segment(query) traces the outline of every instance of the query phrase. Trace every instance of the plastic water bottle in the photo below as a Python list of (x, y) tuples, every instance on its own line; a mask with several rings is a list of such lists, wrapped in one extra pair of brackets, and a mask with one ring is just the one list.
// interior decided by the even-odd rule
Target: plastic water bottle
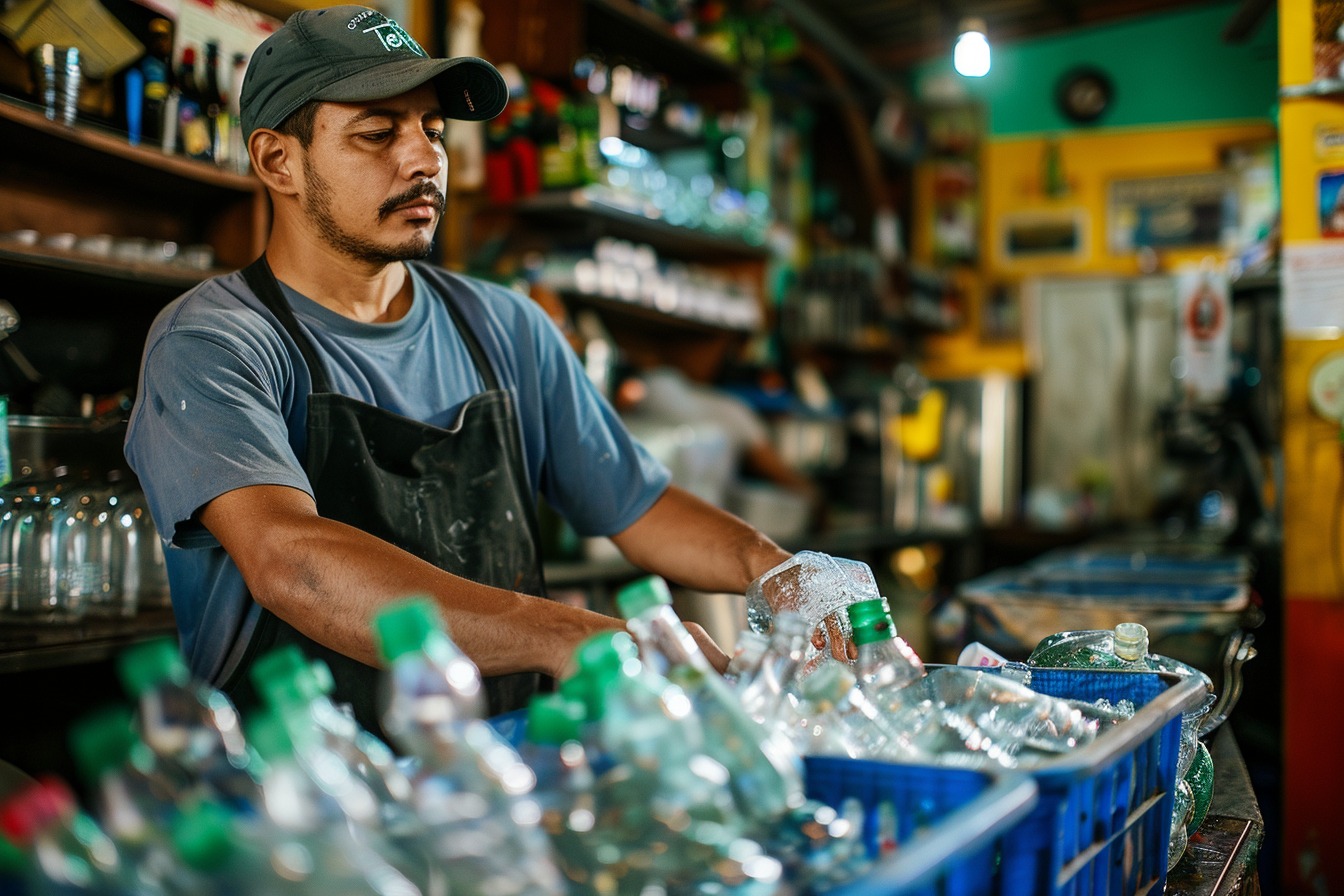
[(226, 694), (191, 677), (174, 639), (159, 638), (129, 647), (117, 657), (117, 667), (124, 689), (138, 704), (138, 734), (154, 756), (150, 773), (173, 799), (186, 798), (204, 791), (239, 811), (247, 811), (258, 799), (257, 785), (249, 770), (255, 758), (246, 743), (236, 708)]
[(271, 709), (259, 709), (248, 716), (247, 735), (262, 760), (257, 767), (262, 798), (257, 812), (243, 815), (212, 799), (188, 804), (173, 828), (173, 841), (183, 862), (208, 876), (211, 888), (198, 896), (236, 894), (320, 894), (324, 896), (371, 894), (378, 896), (423, 896), (420, 890), (366, 843), (352, 834), (353, 822), (336, 807), (348, 807), (363, 788), (334, 753), (321, 765), (322, 774), (316, 776), (297, 761), (297, 750), (320, 751), (315, 739), (299, 748), (285, 725)]
[(528, 707), (526, 738), (519, 753), (537, 775), (536, 797), (542, 809), (540, 825), (550, 839), (571, 896), (592, 896), (619, 891), (639, 893), (647, 882), (647, 875), (639, 874), (637, 883), (620, 880), (635, 874), (635, 869), (603, 862), (614, 846), (610, 833), (601, 825), (605, 808), (598, 799), (596, 777), (580, 739), (585, 712), (582, 702), (559, 693), (534, 695)]
[(796, 701), (795, 687), (806, 658), (810, 634), (809, 626), (801, 615), (793, 611), (783, 611), (776, 616), (770, 642), (754, 677), (738, 685), (737, 696), (745, 712), (758, 722), (787, 731), (796, 717), (795, 704), (788, 705), (790, 701)]
[(565, 890), (546, 835), (539, 828), (540, 808), (532, 795), (536, 775), (481, 716), (482, 686), (478, 668), (451, 641), (436, 606), (427, 599), (412, 599), (386, 607), (374, 617), (374, 632), (386, 668), (383, 728), (394, 742), (422, 764), (412, 781), (414, 805), (425, 826), (432, 856), (445, 871), (452, 896), (496, 896), (560, 894)]
[(446, 885), (441, 872), (428, 856), (424, 826), (412, 806), (412, 784), (388, 745), (358, 724), (351, 713), (330, 700), (334, 684), (329, 668), (322, 660), (308, 660), (299, 647), (291, 644), (259, 657), (250, 672), (257, 691), (289, 731), (291, 737), (297, 745), (316, 741), (321, 749), (315, 754), (300, 748), (296, 758), (314, 773), (319, 773), (318, 764), (336, 755), (357, 779), (372, 800), (374, 810), (370, 817), (360, 818), (361, 826), (358, 830), (398, 868), (427, 893), (439, 892)]
[(69, 788), (57, 778), (45, 777), (30, 783), (9, 795), (0, 805), (0, 836), (11, 847), (3, 850), (10, 879), (22, 882), (23, 892), (34, 896), (143, 896), (160, 896), (150, 883), (137, 880), (132, 869), (123, 859), (114, 843), (91, 816), (80, 810)]
[(903, 733), (893, 726), (881, 709), (858, 688), (855, 674), (844, 664), (835, 661), (825, 663), (801, 682), (805, 723), (795, 729), (795, 741), (801, 751), (809, 755), (837, 755), (863, 759), (888, 759), (916, 761), (920, 758), (906, 747)]
[(748, 628), (739, 632), (724, 678), (736, 687), (743, 687), (753, 678), (769, 645), (769, 635)]
[(855, 669), (858, 685), (880, 707), (885, 707), (894, 699), (895, 692), (926, 675), (923, 662), (904, 640), (897, 636), (895, 627), (883, 601), (879, 599), (851, 604), (847, 609), (858, 654)]
[(619, 847), (611, 854), (650, 871), (651, 883), (673, 893), (763, 894), (776, 892), (782, 872), (780, 862), (766, 855), (757, 841), (741, 836), (746, 824), (729, 787), (729, 770), (707, 753), (704, 732), (690, 696), (678, 685), (659, 675), (631, 654), (630, 636), (623, 632), (605, 632), (584, 643), (592, 654), (606, 646), (618, 671), (609, 681), (599, 736), (602, 749), (615, 765), (598, 784), (614, 815), (612, 829), (620, 834)]
[[(206, 885), (198, 873), (179, 861), (165, 833), (179, 811), (163, 793), (156, 792), (154, 779), (142, 769), (148, 750), (136, 734), (132, 711), (126, 706), (114, 705), (93, 712), (77, 720), (69, 732), (71, 753), (93, 798), (92, 809), (136, 880), (136, 889), (174, 894), (198, 894)], [(132, 759), (139, 752), (142, 761)]]
[(813, 551), (802, 551), (762, 575), (750, 584), (746, 592), (749, 626), (758, 631), (769, 633), (776, 612), (786, 610), (800, 612), (813, 630), (820, 627), (824, 634), (831, 656), (844, 659), (849, 637), (848, 618), (843, 609), (852, 603), (881, 597), (871, 570), (866, 564)]
[[(1180, 745), (1177, 760), (1177, 781), (1190, 791), (1190, 804), (1207, 806), (1212, 797), (1213, 771), (1211, 759), (1201, 767), (1199, 774), (1192, 777), (1192, 771), (1198, 752), (1204, 746), (1197, 740), (1200, 723), (1214, 701), (1212, 682), (1202, 671), (1173, 659), (1149, 653), (1148, 630), (1140, 623), (1126, 622), (1118, 624), (1113, 630), (1093, 630), (1060, 632), (1044, 638), (1028, 656), (1027, 665), (1069, 668), (1114, 668), (1141, 671), (1163, 671), (1202, 678), (1209, 693), (1203, 704), (1183, 714)], [(1173, 813), (1168, 867), (1174, 867), (1184, 852), (1188, 839), (1187, 823), (1194, 818)]]
[(749, 832), (758, 837), (767, 836), (782, 816), (805, 802), (801, 761), (795, 749), (783, 738), (748, 715), (727, 684), (714, 669), (671, 606), (671, 595), (663, 579), (651, 576), (628, 585), (618, 593), (616, 601), (646, 659), (666, 668), (666, 675), (689, 695), (705, 729), (705, 752), (723, 764), (729, 771), (730, 784), (740, 812), (752, 822)]

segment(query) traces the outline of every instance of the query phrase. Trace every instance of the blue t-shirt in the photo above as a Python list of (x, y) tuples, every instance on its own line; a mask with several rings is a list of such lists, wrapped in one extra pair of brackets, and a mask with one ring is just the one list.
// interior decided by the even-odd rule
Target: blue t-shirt
[[(229, 652), (245, 643), (259, 614), (233, 561), (193, 516), (204, 504), (227, 491), (251, 485), (284, 485), (313, 493), (299, 459), (305, 456), (307, 398), (312, 388), (308, 369), (295, 342), (236, 272), (204, 282), (164, 308), (150, 329), (126, 441), (126, 457), (140, 480), (164, 543), (174, 611), (188, 663), (195, 674), (217, 682), (237, 658)], [(420, 263), (408, 263), (414, 288), (411, 310), (398, 322), (370, 324), (349, 320), (281, 284), (300, 326), (315, 348), (334, 391), (427, 424), (450, 428), (465, 400), (485, 389), (471, 356), (439, 294), (450, 295), (490, 361), (501, 388), (511, 391), (518, 417), (528, 483), (583, 536), (620, 533), (648, 510), (670, 483), (670, 472), (631, 437), (612, 408), (587, 380), (579, 360), (550, 319), (531, 300), (513, 291)]]

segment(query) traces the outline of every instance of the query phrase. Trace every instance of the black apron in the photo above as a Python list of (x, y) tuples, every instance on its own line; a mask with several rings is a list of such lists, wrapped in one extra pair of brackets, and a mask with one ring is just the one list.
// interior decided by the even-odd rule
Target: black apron
[[(487, 388), (464, 403), (454, 429), (434, 427), (333, 392), (313, 346), (303, 334), (263, 255), (243, 271), (244, 278), (299, 346), (313, 381), (307, 409), (307, 449), (304, 464), (320, 514), (372, 534), (453, 574), (480, 583), (538, 596), (545, 595), (535, 503), (526, 476), (520, 435), (510, 392), (502, 390), (482, 347), (447, 294), (441, 296)], [(255, 659), (282, 645), (297, 644), (310, 658), (320, 658), (330, 666), (335, 684), (332, 700), (349, 703), (362, 727), (381, 735), (379, 696), (380, 671), (315, 642), (263, 607), (258, 625), (223, 688), (242, 707), (255, 700), (249, 672)], [(537, 673), (519, 673), (485, 678), (487, 712), (492, 715), (524, 707), (540, 683)]]

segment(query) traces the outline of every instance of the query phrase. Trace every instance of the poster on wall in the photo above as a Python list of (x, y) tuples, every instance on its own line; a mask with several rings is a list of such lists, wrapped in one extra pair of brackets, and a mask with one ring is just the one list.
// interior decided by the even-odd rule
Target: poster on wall
[(1229, 194), (1234, 185), (1227, 173), (1218, 172), (1118, 180), (1110, 182), (1107, 203), (1108, 242), (1111, 253), (1126, 254), (1143, 247), (1159, 249), (1215, 247), (1221, 244), (1228, 226)]
[(1191, 267), (1180, 270), (1176, 275), (1178, 351), (1184, 370), (1183, 384), (1186, 395), (1198, 402), (1215, 402), (1226, 398), (1230, 368), (1230, 308), (1228, 283), (1225, 275), (1205, 267)]
[(1283, 250), (1282, 274), (1283, 296), (1283, 326), (1286, 335), (1309, 336), (1323, 330), (1336, 335), (1344, 322), (1344, 293), (1338, 286), (1344, 279), (1344, 242), (1322, 240), (1286, 243)]
[(1344, 238), (1344, 170), (1322, 171), (1318, 176), (1317, 203), (1320, 236), (1331, 240)]
[(1041, 257), (1084, 259), (1088, 253), (1086, 226), (1087, 217), (1084, 209), (1065, 209), (1022, 212), (1003, 215), (1001, 219), (1001, 250), (1004, 260), (1015, 261)]

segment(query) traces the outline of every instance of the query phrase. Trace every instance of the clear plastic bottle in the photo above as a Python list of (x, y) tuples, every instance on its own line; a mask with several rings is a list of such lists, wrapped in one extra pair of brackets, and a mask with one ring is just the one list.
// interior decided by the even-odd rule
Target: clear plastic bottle
[[(668, 893), (773, 893), (783, 872), (779, 862), (765, 855), (758, 842), (741, 836), (747, 822), (735, 802), (729, 786), (730, 772), (706, 751), (706, 735), (687, 692), (630, 655), (630, 636), (623, 632), (605, 632), (584, 642), (594, 665), (614, 665), (617, 671), (608, 681), (598, 739), (614, 765), (598, 784), (620, 836), (614, 856), (650, 871), (651, 886), (664, 887)], [(614, 659), (604, 662), (591, 656), (605, 648)]]
[(855, 665), (858, 686), (880, 707), (885, 707), (891, 702), (896, 692), (925, 675), (924, 663), (904, 640), (897, 636), (895, 627), (885, 607), (885, 601), (878, 599), (851, 604), (847, 609), (858, 654)]
[(751, 717), (710, 663), (671, 606), (669, 589), (663, 579), (651, 576), (628, 585), (618, 593), (616, 601), (647, 661), (666, 668), (666, 676), (689, 694), (705, 729), (705, 752), (723, 764), (729, 771), (731, 787), (740, 812), (752, 821), (751, 832), (758, 836), (767, 835), (784, 815), (804, 802), (801, 759), (784, 738)]
[[(519, 753), (536, 774), (538, 782), (536, 796), (542, 811), (540, 824), (550, 839), (571, 896), (598, 896), (612, 891), (619, 870), (604, 868), (603, 856), (610, 839), (600, 824), (602, 808), (596, 794), (596, 777), (580, 739), (585, 712), (582, 702), (558, 693), (534, 695), (528, 707), (526, 737)], [(638, 886), (626, 888), (638, 893), (646, 881), (641, 877)]]
[(300, 750), (296, 758), (312, 772), (319, 772), (315, 765), (337, 755), (361, 783), (373, 803), (373, 812), (359, 819), (362, 833), (423, 891), (432, 893), (443, 887), (442, 873), (430, 859), (425, 842), (425, 830), (412, 805), (412, 783), (387, 744), (358, 724), (351, 713), (334, 704), (330, 696), (335, 685), (328, 666), (320, 660), (309, 661), (296, 645), (288, 645), (259, 657), (250, 671), (257, 691), (288, 729), (295, 743), (304, 744), (315, 738), (322, 748), (315, 754)]
[(452, 642), (435, 604), (427, 599), (410, 599), (387, 606), (374, 617), (374, 632), (386, 670), (383, 727), (398, 746), (419, 760), (421, 768), (413, 779), (414, 804), (428, 832), (431, 854), (444, 870), (453, 896), (536, 896), (563, 893), (563, 879), (552, 857), (549, 841), (539, 827), (540, 809), (532, 795), (536, 775), (481, 716), (482, 684), (478, 669)]
[(262, 760), (256, 766), (262, 799), (254, 813), (239, 813), (212, 799), (189, 802), (173, 827), (173, 840), (182, 861), (207, 876), (211, 887), (198, 896), (237, 894), (297, 894), (397, 896), (423, 896), (422, 891), (393, 867), (373, 847), (353, 833), (354, 822), (340, 811), (360, 798), (362, 785), (333, 753), (316, 776), (296, 760), (298, 750), (320, 751), (316, 738), (301, 746), (294, 743), (287, 727), (271, 709), (259, 709), (249, 714), (247, 735)]
[(749, 625), (757, 631), (770, 632), (776, 612), (786, 610), (800, 612), (813, 630), (819, 627), (823, 631), (831, 656), (843, 658), (849, 637), (847, 616), (843, 611), (848, 604), (880, 597), (872, 571), (866, 564), (813, 551), (802, 551), (763, 574), (750, 584), (746, 592)]
[(116, 704), (87, 714), (74, 722), (69, 733), (71, 753), (92, 797), (92, 809), (133, 874), (139, 888), (173, 894), (195, 894), (205, 886), (198, 873), (178, 860), (165, 834), (177, 811), (168, 794), (156, 790), (156, 781), (131, 757), (138, 751), (142, 756), (148, 752), (136, 733), (130, 708)]
[(782, 611), (775, 618), (769, 645), (754, 677), (739, 687), (737, 696), (747, 714), (757, 721), (787, 731), (796, 718), (795, 685), (806, 658), (810, 634), (808, 624), (801, 615), (793, 611)]
[(139, 737), (154, 755), (149, 772), (173, 800), (197, 795), (203, 790), (238, 811), (247, 811), (259, 799), (258, 786), (250, 771), (255, 758), (246, 742), (235, 706), (225, 693), (192, 678), (173, 638), (158, 638), (129, 647), (117, 656), (117, 667), (124, 689), (138, 704), (137, 720)]
[(797, 742), (801, 750), (810, 755), (840, 755), (854, 758), (916, 761), (921, 758), (907, 747), (905, 735), (891, 723), (879, 707), (857, 685), (856, 675), (845, 665), (837, 661), (824, 663), (800, 684), (805, 703), (806, 723), (798, 729)]
[(0, 833), (14, 848), (6, 861), (13, 866), (10, 876), (23, 882), (23, 893), (33, 896), (160, 896), (146, 881), (142, 887), (112, 841), (93, 818), (79, 808), (69, 788), (58, 778), (44, 777), (23, 786), (0, 802)]

